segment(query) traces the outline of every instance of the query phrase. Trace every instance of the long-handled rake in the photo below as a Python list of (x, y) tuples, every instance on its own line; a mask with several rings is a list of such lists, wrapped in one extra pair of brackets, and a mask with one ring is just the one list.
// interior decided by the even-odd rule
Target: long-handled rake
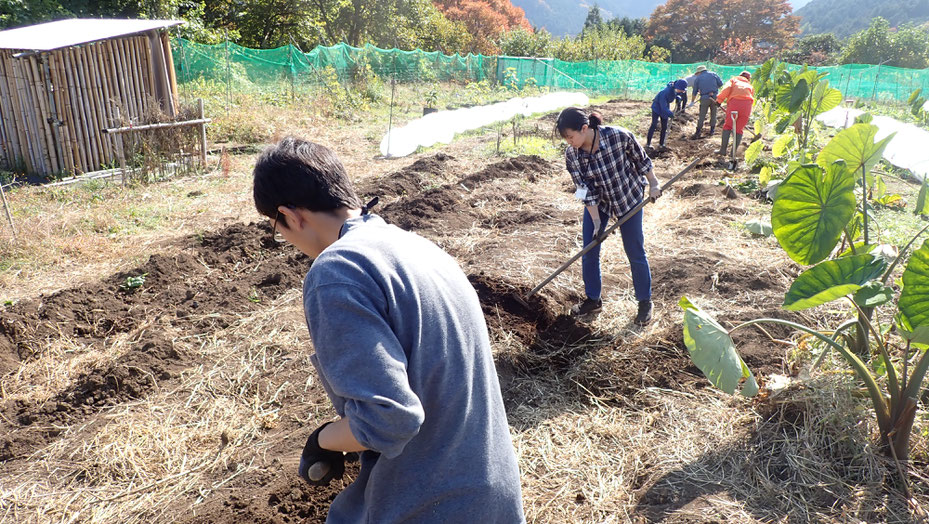
[[(649, 198), (645, 198), (638, 205), (617, 220), (615, 224), (594, 239), (580, 251), (565, 262), (557, 269), (523, 297), (516, 295), (513, 296), (519, 303), (528, 309), (532, 309), (528, 300), (561, 273), (582, 256), (601, 243), (611, 234), (617, 230), (621, 225), (634, 216), (646, 205), (653, 200)], [(705, 157), (701, 156), (696, 159), (662, 185), (661, 190), (663, 193), (676, 181), (698, 164), (698, 162)]]

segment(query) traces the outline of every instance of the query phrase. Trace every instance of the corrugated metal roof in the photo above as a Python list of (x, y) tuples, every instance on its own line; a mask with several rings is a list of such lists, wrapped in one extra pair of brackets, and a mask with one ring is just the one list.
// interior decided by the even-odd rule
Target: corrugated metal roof
[(145, 32), (150, 30), (170, 27), (185, 23), (179, 20), (100, 19), (69, 19), (0, 31), (0, 49), (8, 49), (46, 51), (133, 34)]

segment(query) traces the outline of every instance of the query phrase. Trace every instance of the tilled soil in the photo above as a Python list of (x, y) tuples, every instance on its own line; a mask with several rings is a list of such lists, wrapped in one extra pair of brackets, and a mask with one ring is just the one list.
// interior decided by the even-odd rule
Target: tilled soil
[[(115, 361), (88, 371), (41, 406), (0, 399), (0, 476), (52, 442), (68, 427), (92, 422), (109, 408), (150, 395), (156, 385), (167, 388), (182, 370), (198, 364), (172, 346), (173, 333), (201, 334), (228, 326), (237, 316), (259, 310), (289, 289), (299, 289), (311, 261), (291, 248), (272, 242), (268, 224), (235, 224), (201, 237), (185, 238), (134, 270), (110, 276), (100, 282), (25, 301), (0, 310), (0, 373), (9, 373), (41, 356), (47, 343), (65, 337), (85, 351), (104, 346), (115, 336), (138, 334)], [(498, 356), (507, 373), (558, 375), (578, 385), (578, 394), (620, 404), (643, 387), (691, 390), (709, 385), (690, 361), (678, 326), (656, 331), (640, 341), (623, 341), (596, 333), (589, 323), (564, 314), (562, 297), (544, 291), (525, 304), (515, 298), (529, 291), (525, 281), (515, 282), (490, 258), (491, 241), (485, 247), (448, 249), (463, 261), (483, 306), (492, 335), (514, 336), (525, 349), (521, 353), (505, 352)], [(469, 230), (502, 231), (519, 226), (549, 233), (553, 243), (577, 216), (533, 198), (539, 183), (567, 177), (562, 162), (526, 157), (495, 161), (463, 173), (449, 167), (453, 157), (435, 152), (394, 173), (365, 182), (358, 190), (365, 198), (379, 196), (383, 201), (375, 211), (391, 223), (435, 239), (467, 234)], [(174, 520), (193, 522), (321, 522), (340, 485), (318, 488), (307, 486), (281, 460), (299, 454), (300, 441), (309, 431), (290, 421), (281, 429), (298, 435), (268, 452), (266, 468), (238, 477), (201, 504), (187, 504), (172, 515)], [(783, 289), (780, 275), (732, 261), (725, 254), (707, 249), (685, 259), (651, 257), (656, 301), (671, 302), (686, 294), (761, 294), (764, 312), (778, 315), (775, 289)], [(735, 212), (739, 208), (709, 181), (683, 187), (680, 197), (698, 200), (697, 214)], [(749, 365), (762, 372), (781, 368), (782, 356), (759, 333), (745, 333), (740, 341)], [(688, 130), (677, 128), (669, 141), (672, 147), (655, 164), (678, 166), (707, 151), (709, 142), (681, 140), (679, 134)], [(609, 120), (641, 109), (641, 102), (613, 101), (599, 108)], [(516, 238), (495, 245), (517, 250), (534, 241)], [(144, 277), (144, 284), (133, 289), (129, 277)], [(521, 401), (508, 395), (507, 406)], [(350, 465), (346, 479), (357, 473)]]

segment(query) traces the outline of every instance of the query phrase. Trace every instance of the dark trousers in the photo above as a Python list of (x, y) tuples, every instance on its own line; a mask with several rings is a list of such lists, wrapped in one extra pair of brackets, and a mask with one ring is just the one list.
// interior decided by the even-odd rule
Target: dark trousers
[[(624, 250), (630, 263), (630, 268), (636, 299), (640, 301), (650, 300), (652, 291), (651, 284), (652, 280), (647, 256), (644, 248), (643, 211), (641, 210), (620, 226), (620, 231)], [(602, 290), (602, 279), (600, 263), (600, 244), (582, 256), (582, 273), (586, 297), (593, 299), (600, 299)], [(587, 209), (585, 207), (582, 228), (584, 246), (588, 244), (594, 239), (594, 231), (593, 222)], [(597, 234), (601, 234), (607, 227), (610, 215), (599, 210), (601, 227)]]
[(717, 111), (718, 107), (713, 97), (707, 97), (700, 100), (698, 120), (696, 128), (696, 133), (701, 133), (708, 108), (710, 111), (710, 133), (712, 134), (715, 130), (717, 119)]
[(660, 144), (665, 146), (668, 122), (668, 117), (663, 116), (659, 116), (659, 114), (653, 111), (652, 114), (652, 120), (647, 135), (647, 145), (650, 145), (656, 128), (657, 128), (659, 120), (661, 124), (660, 131)]
[(680, 98), (676, 100), (676, 104), (675, 111), (680, 112), (684, 111), (687, 105), (688, 97), (686, 91), (680, 94)]

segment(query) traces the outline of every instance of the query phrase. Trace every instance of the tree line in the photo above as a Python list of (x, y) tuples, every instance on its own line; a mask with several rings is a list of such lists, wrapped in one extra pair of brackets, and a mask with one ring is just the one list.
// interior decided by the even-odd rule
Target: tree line
[(875, 17), (868, 28), (842, 40), (830, 32), (800, 37), (800, 19), (792, 14), (788, 0), (670, 0), (656, 8), (649, 19), (619, 18), (605, 20), (596, 3), (590, 8), (581, 33), (557, 39), (543, 29), (533, 28), (522, 11), (507, 0), (297, 0), (0, 0), (0, 29), (69, 17), (178, 18), (188, 22), (176, 31), (178, 35), (204, 44), (229, 40), (251, 48), (273, 48), (291, 44), (307, 51), (318, 45), (331, 45), (342, 42), (358, 47), (368, 43), (384, 48), (437, 50), (446, 53), (549, 57), (570, 61), (633, 59), (681, 63), (712, 61), (725, 64), (760, 63), (772, 57), (795, 63), (818, 65), (861, 63), (916, 68), (929, 67), (929, 24), (892, 27), (886, 19)]

